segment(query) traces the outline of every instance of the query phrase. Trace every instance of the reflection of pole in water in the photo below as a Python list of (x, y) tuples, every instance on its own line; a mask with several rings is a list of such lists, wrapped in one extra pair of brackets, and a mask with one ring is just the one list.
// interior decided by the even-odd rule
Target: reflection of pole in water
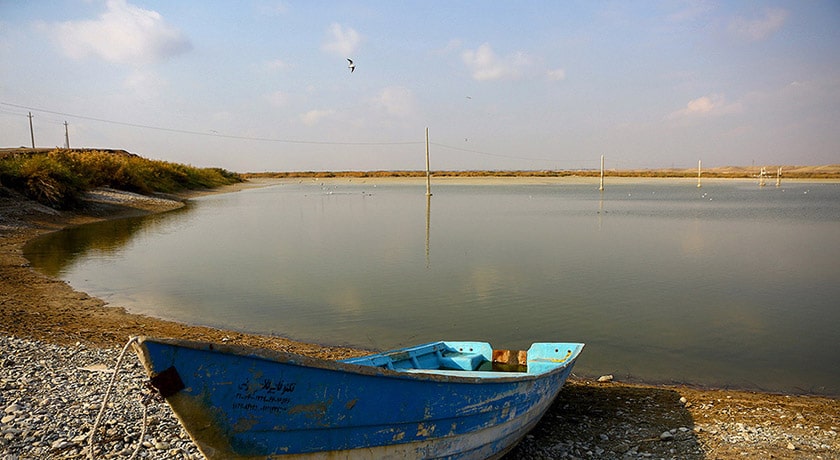
[(425, 253), (426, 269), (430, 268), (430, 210), (431, 194), (426, 194), (426, 215), (425, 224), (426, 222), (425, 231)]
[(602, 216), (604, 212), (603, 207), (604, 205), (603, 192), (600, 196), (599, 202), (598, 215), (598, 231), (602, 230), (601, 229), (602, 220)]
[(598, 216), (598, 229), (600, 232), (601, 228), (603, 210), (604, 194), (603, 195), (604, 187), (604, 156), (602, 153), (600, 160), (600, 184), (599, 188), (600, 194)]

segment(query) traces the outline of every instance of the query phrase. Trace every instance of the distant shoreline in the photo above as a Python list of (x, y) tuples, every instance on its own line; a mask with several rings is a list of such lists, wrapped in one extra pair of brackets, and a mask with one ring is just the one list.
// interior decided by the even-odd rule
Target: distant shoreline
[[(764, 180), (775, 180), (781, 167), (781, 179), (840, 179), (840, 164), (815, 166), (778, 165), (766, 166), (732, 166), (701, 169), (700, 179), (721, 178), (746, 179), (760, 179), (762, 168), (765, 172)], [(373, 171), (299, 171), (277, 172), (252, 172), (240, 173), (243, 178), (271, 178), (275, 179), (294, 178), (425, 178), (427, 172), (419, 170), (375, 170)], [(434, 170), (429, 173), (434, 178), (454, 177), (459, 178), (481, 177), (494, 178), (506, 178), (529, 177), (542, 178), (579, 177), (600, 178), (600, 170), (594, 169), (571, 170)], [(605, 169), (604, 177), (645, 178), (698, 178), (698, 170), (687, 168), (664, 168), (660, 169)]]
[[(782, 179), (840, 179), (840, 164), (816, 165), (798, 165), (764, 164), (749, 166), (726, 166), (705, 168), (701, 168), (701, 178), (727, 178), (760, 179), (761, 170), (765, 170), (765, 179), (775, 179), (780, 167)], [(325, 178), (426, 177), (426, 170), (312, 171), (238, 172), (244, 178)], [(596, 168), (580, 169), (503, 170), (431, 170), (431, 177), (600, 177), (600, 169)], [(625, 169), (607, 168), (604, 172), (605, 177), (698, 178), (698, 168), (647, 168)], [(138, 156), (122, 149), (96, 148), (44, 148), (8, 147), (0, 149), (0, 158), (17, 155), (28, 155), (47, 154), (54, 151), (75, 152), (103, 152), (126, 156)]]
[[(432, 176), (430, 181), (431, 187), (446, 185), (541, 185), (547, 186), (579, 184), (593, 186), (597, 192), (599, 185), (599, 176), (565, 176), (561, 177), (539, 176)], [(296, 182), (313, 181), (328, 183), (339, 182), (356, 183), (402, 183), (425, 187), (426, 181), (425, 176), (372, 176), (336, 175), (288, 176), (274, 177), (261, 175), (243, 176), (245, 183), (254, 183), (275, 181), (279, 184)], [(698, 182), (697, 178), (679, 177), (608, 176), (604, 177), (605, 188), (612, 185), (650, 183), (668, 183), (696, 187)], [(702, 186), (733, 181), (741, 182), (745, 184), (754, 184), (758, 189), (760, 185), (760, 177), (702, 177), (701, 182)], [(840, 183), (840, 178), (809, 178), (781, 177), (781, 186), (795, 183)], [(776, 177), (765, 177), (765, 188), (776, 188)]]

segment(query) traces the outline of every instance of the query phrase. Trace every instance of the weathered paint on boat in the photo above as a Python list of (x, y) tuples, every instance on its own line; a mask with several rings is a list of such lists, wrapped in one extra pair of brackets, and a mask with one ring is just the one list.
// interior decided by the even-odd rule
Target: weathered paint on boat
[(535, 343), (527, 352), (527, 372), (493, 371), (493, 351), (489, 344), (478, 342), (438, 342), (342, 361), (329, 361), (280, 352), (209, 343), (139, 337), (134, 346), (154, 384), (160, 390), (190, 436), (208, 459), (343, 458), (442, 458), (475, 459), (498, 458), (514, 446), (542, 417), (569, 375), (583, 343)]

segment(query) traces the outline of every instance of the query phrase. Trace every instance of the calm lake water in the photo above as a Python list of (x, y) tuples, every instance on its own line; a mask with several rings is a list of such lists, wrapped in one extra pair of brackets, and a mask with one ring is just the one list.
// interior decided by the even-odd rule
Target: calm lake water
[(579, 179), (490, 181), (433, 180), (433, 197), (425, 197), (425, 181), (305, 180), (199, 198), (184, 210), (144, 218), (112, 221), (65, 230), (34, 241), (25, 251), (35, 267), (86, 292), (132, 311), (185, 322), (289, 337), (313, 342), (382, 349), (441, 339), (489, 341), (498, 348), (527, 348), (532, 341), (581, 341), (588, 345), (575, 368), (578, 375), (614, 374), (617, 379), (687, 383), (763, 390), (840, 395), (840, 183), (790, 182), (760, 188), (756, 181), (705, 180), (701, 189), (691, 180), (609, 180), (602, 194), (596, 181)]

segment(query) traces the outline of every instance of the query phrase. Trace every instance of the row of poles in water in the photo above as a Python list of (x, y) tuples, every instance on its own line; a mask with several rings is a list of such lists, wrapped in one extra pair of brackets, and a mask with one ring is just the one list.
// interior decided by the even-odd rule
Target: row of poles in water
[[(425, 135), (426, 146), (425, 150), (426, 170), (426, 196), (428, 197), (432, 196), (430, 185), (430, 180), (431, 174), (430, 170), (429, 149), (429, 128), (426, 126)], [(600, 163), (600, 179), (599, 190), (604, 192), (605, 162), (605, 156), (601, 154)], [(767, 172), (766, 167), (762, 167), (758, 176), (759, 180), (759, 185), (763, 188), (766, 184), (766, 179), (770, 177), (770, 173)], [(702, 160), (698, 160), (697, 185), (698, 189), (702, 187), (701, 179), (702, 171)], [(776, 176), (776, 187), (780, 187), (781, 183), (782, 167), (779, 167)]]
[[(767, 172), (766, 167), (762, 167), (758, 176), (759, 180), (759, 186), (764, 187), (766, 184), (766, 179), (772, 176)], [(604, 155), (601, 155), (600, 185), (599, 190), (604, 191), (604, 176), (605, 172), (604, 165)], [(698, 160), (697, 185), (698, 189), (702, 187), (701, 179), (702, 171), (702, 160)], [(780, 187), (781, 183), (782, 167), (779, 167), (776, 174), (776, 187)]]

